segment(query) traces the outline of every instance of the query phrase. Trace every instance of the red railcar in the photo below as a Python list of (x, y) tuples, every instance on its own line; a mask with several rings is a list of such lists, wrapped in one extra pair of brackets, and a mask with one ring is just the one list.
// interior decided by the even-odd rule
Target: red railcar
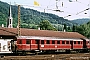
[[(27, 37), (29, 38), (25, 37), (24, 38), (22, 37), (23, 38), (18, 38), (17, 41), (17, 49), (18, 53), (23, 51), (24, 52), (41, 52), (45, 51), (43, 52), (48, 51), (66, 51), (69, 50), (67, 51), (74, 50), (78, 51), (79, 50), (80, 51), (87, 48), (90, 48), (90, 44), (89, 40), (85, 40), (85, 43), (84, 40), (80, 39), (63, 39), (50, 37), (46, 38), (48, 37), (35, 37), (31, 36), (33, 37)], [(83, 45), (87, 44), (86, 45), (86, 46)]]

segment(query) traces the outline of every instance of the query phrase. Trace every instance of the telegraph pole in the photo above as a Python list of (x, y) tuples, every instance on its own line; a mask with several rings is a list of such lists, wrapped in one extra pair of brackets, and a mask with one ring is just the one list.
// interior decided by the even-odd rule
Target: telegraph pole
[(21, 34), (20, 23), (20, 5), (18, 5), (18, 36), (22, 35)]

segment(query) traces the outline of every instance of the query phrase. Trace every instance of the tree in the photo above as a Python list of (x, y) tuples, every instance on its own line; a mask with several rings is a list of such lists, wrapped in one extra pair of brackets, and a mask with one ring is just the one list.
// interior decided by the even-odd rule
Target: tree
[(73, 25), (72, 30), (74, 33), (76, 31), (76, 27), (77, 26)]
[(83, 35), (87, 37), (88, 38), (90, 38), (90, 23), (85, 24), (81, 25), (76, 28), (77, 32), (78, 32)]
[(54, 28), (48, 20), (44, 20), (40, 22), (39, 26), (41, 30), (56, 30), (58, 29)]
[(64, 26), (63, 30), (67, 31), (67, 27), (65, 23)]
[(72, 28), (69, 26), (68, 25), (67, 30), (68, 32), (72, 32)]

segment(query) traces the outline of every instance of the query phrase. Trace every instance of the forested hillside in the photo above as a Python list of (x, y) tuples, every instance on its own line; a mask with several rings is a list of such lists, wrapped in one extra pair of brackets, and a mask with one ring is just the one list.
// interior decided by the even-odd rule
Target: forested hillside
[[(60, 23), (65, 24), (70, 26), (74, 24), (72, 22), (68, 20), (63, 18), (64, 17), (60, 17), (56, 15), (48, 13), (39, 12), (39, 11), (27, 8), (25, 8), (21, 7), (21, 27), (26, 28), (31, 28), (31, 25), (38, 25), (42, 20), (48, 20), (50, 23), (55, 24), (62, 24)], [(1, 2), (0, 0), (0, 27), (2, 23), (3, 24), (6, 25), (6, 22), (8, 18), (9, 12), (9, 4), (8, 4), (4, 2)], [(13, 26), (16, 27), (17, 25), (17, 18), (18, 14), (17, 16), (18, 12), (18, 7), (16, 6), (12, 6), (12, 10), (13, 24), (14, 22)], [(36, 26), (34, 26), (34, 27), (35, 27)]]
[(84, 24), (89, 22), (90, 20), (89, 18), (84, 18), (80, 19), (72, 20), (72, 22), (78, 24), (79, 25)]

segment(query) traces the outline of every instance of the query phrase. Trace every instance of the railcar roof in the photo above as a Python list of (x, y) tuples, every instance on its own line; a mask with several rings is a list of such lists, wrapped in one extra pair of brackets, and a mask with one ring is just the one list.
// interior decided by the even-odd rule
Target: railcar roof
[[(21, 28), (21, 36), (35, 36), (48, 37), (54, 37), (67, 38), (86, 38), (86, 37), (76, 32), (67, 32), (57, 31), (43, 30), (39, 30), (31, 29)], [(18, 34), (18, 29), (16, 28), (1, 28), (0, 26), (0, 35), (8, 35), (6, 36), (11, 35), (17, 36)]]

